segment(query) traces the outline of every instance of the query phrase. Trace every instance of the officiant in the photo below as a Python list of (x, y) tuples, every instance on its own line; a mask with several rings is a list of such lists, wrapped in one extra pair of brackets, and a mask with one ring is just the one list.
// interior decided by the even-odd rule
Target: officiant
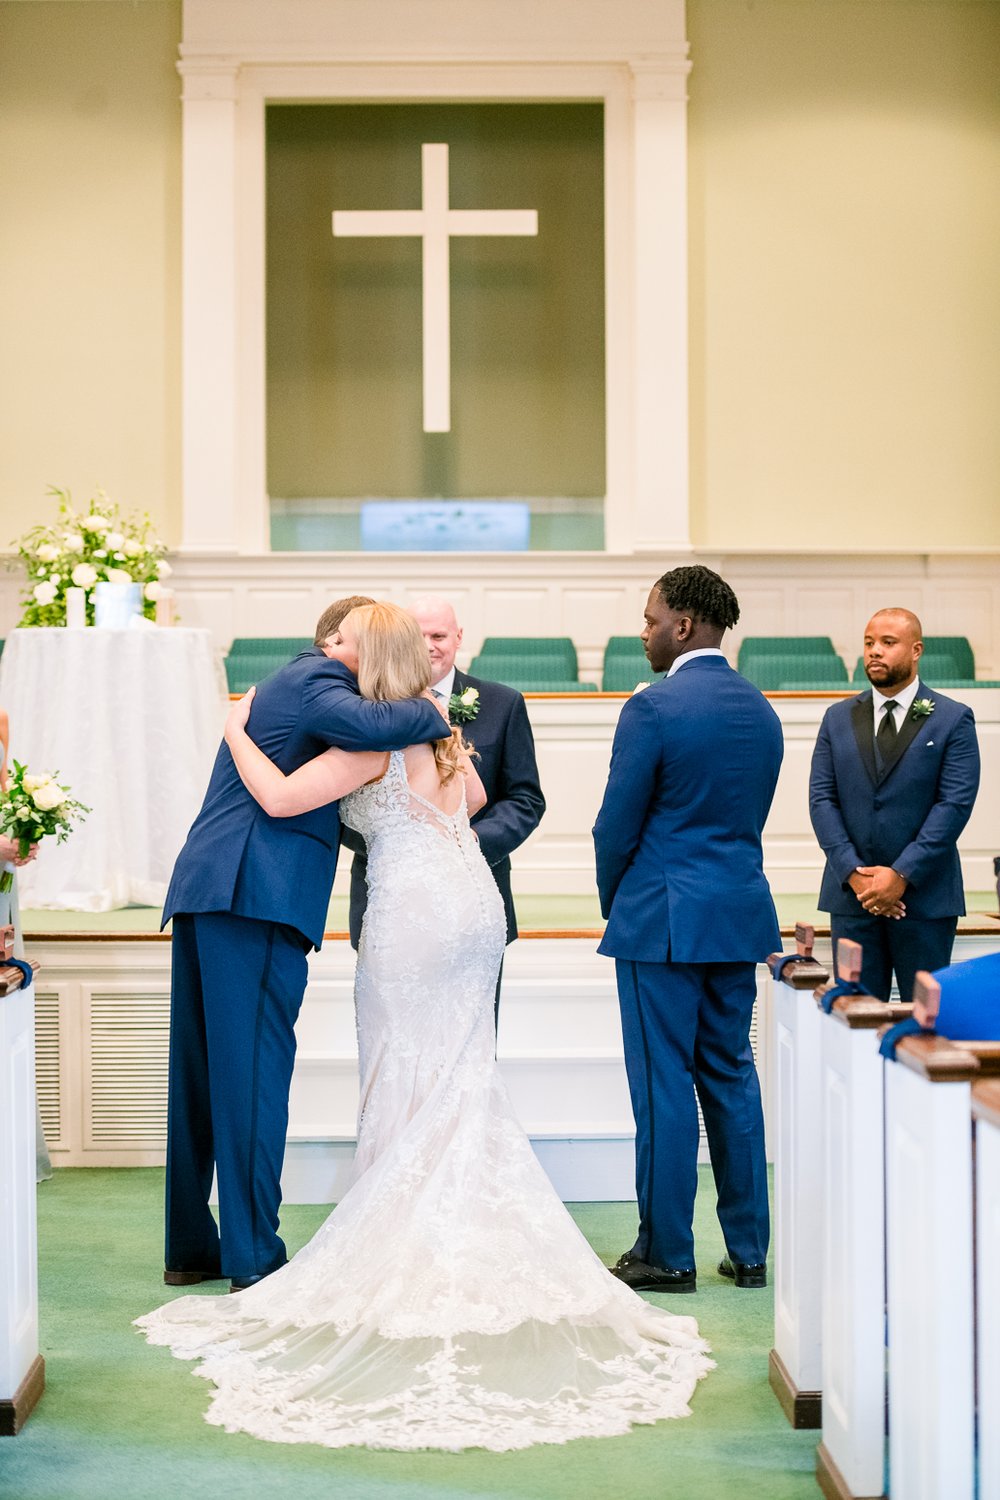
[[(410, 606), (427, 643), (432, 667), (431, 691), (448, 709), (450, 721), (461, 725), (464, 737), (476, 749), (476, 768), (486, 790), (487, 804), (472, 820), (471, 825), (502, 896), (506, 912), (508, 945), (518, 936), (512, 892), (510, 856), (537, 827), (546, 808), (539, 780), (532, 731), (522, 694), (508, 686), (472, 677), (455, 666), (463, 634), (451, 602), (436, 596), (424, 596)], [(355, 852), (351, 875), (349, 927), (352, 946), (358, 948), (367, 900), (367, 859), (362, 838), (350, 829), (342, 828), (341, 841)], [(495, 1016), (498, 1022), (502, 964), (496, 987)]]

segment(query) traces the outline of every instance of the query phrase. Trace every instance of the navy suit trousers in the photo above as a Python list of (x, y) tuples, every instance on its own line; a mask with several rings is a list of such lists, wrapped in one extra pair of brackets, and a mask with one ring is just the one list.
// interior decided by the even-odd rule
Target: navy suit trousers
[(957, 917), (892, 919), (868, 913), (858, 902), (857, 912), (849, 915), (831, 914), (831, 935), (835, 950), (840, 937), (858, 942), (862, 948), (861, 984), (872, 996), (889, 1001), (893, 972), (895, 973), (901, 1001), (911, 1002), (914, 977), (918, 970), (931, 971), (949, 966), (957, 927)]
[(735, 1261), (758, 1265), (766, 1260), (769, 1238), (769, 1213), (763, 1118), (759, 1084), (749, 1039), (756, 989), (756, 965), (747, 962), (703, 964), (649, 963), (618, 959), (616, 965), (626, 1065), (636, 1125), (636, 1182), (640, 1225), (633, 1254), (655, 1267), (680, 1269), (695, 1268), (693, 1217), (697, 1183), (698, 1122), (696, 1098), (701, 1103), (718, 1197), (718, 1214), (728, 1252)]
[[(288, 1097), (295, 1052), (294, 1026), (304, 993), (307, 974), (307, 942), (291, 927), (221, 912), (177, 915), (173, 918), (165, 1260), (168, 1270), (220, 1270), (224, 1276), (242, 1278), (269, 1273), (286, 1261), (286, 1250), (277, 1232), (281, 1173), (287, 1129)], [(214, 1169), (218, 1177), (219, 1229), (208, 1205)]]

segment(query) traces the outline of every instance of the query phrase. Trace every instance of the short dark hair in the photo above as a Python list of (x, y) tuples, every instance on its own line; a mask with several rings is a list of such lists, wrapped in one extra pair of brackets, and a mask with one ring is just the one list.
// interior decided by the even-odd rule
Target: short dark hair
[(656, 583), (661, 596), (670, 610), (689, 614), (694, 622), (706, 622), (722, 631), (732, 628), (738, 622), (740, 613), (737, 599), (733, 590), (717, 573), (700, 564), (676, 568), (664, 574)]
[(328, 638), (338, 630), (344, 619), (353, 609), (373, 604), (374, 600), (367, 596), (350, 596), (333, 602), (322, 614), (316, 624), (314, 639), (314, 645), (322, 646)]

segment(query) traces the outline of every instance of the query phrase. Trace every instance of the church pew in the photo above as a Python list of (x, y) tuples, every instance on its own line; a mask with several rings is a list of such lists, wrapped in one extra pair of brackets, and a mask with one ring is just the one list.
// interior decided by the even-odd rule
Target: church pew
[[(984, 1122), (981, 1143), (970, 1119), (973, 1084), (1000, 1076), (1000, 1041), (963, 1040), (979, 1028), (996, 1038), (992, 972), (983, 979), (982, 961), (950, 971), (947, 1009), (941, 1002), (945, 975), (918, 974), (914, 992), (914, 1016), (922, 1027), (956, 1027), (952, 1038), (931, 1030), (898, 1039), (885, 1065), (890, 1470), (893, 1496), (959, 1499), (989, 1492), (976, 1484), (976, 1346), (984, 1357), (997, 1340), (996, 1310), (989, 1307), (989, 1285), (996, 1272), (995, 1245), (977, 1244), (974, 1178), (985, 1218), (980, 1234), (988, 1235), (998, 1191), (995, 1162), (991, 1160), (988, 1117)], [(986, 1392), (979, 1390), (978, 1413), (981, 1439), (995, 1427), (997, 1409), (989, 1400), (989, 1361), (987, 1357)], [(976, 1282), (987, 1300), (977, 1320)]]
[(774, 1343), (769, 1359), (769, 1381), (788, 1419), (794, 1428), (819, 1428), (821, 1421), (821, 1203), (820, 1064), (821, 1012), (814, 1000), (814, 991), (828, 980), (830, 972), (813, 957), (814, 928), (798, 923), (794, 955), (773, 954), (767, 961), (772, 975), (772, 1028), (769, 1042), (774, 1082), (773, 1146), (774, 1162)]
[[(885, 1454), (885, 1305), (883, 1127), (883, 1062), (877, 1044), (877, 1030), (910, 1011), (860, 994), (834, 999), (829, 1014), (822, 1013), (820, 1032), (820, 1103), (821, 1125), (822, 1439), (817, 1450), (816, 1479), (828, 1500), (882, 1496)], [(839, 980), (860, 976), (860, 947), (842, 940), (837, 955)]]
[(44, 1363), (39, 1351), (38, 1320), (36, 1205), (36, 1119), (34, 1065), (34, 985), (24, 989), (21, 971), (4, 963), (0, 955), (0, 1437), (16, 1435), (41, 1396), (44, 1386)]
[(995, 1271), (1000, 1264), (1000, 1079), (992, 1078), (972, 1083), (972, 1107), (975, 1135), (976, 1294), (976, 1379), (980, 1417), (978, 1429), (979, 1500), (1000, 1500), (1000, 1381), (1000, 1282)]

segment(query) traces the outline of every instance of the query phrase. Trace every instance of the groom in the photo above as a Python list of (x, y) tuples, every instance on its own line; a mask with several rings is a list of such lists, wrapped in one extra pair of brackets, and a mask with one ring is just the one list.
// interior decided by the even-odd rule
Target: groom
[(615, 958), (628, 1081), (636, 1123), (636, 1180), (640, 1222), (638, 1239), (612, 1272), (632, 1288), (694, 1293), (696, 1277), (692, 1223), (697, 1181), (698, 1126), (695, 1094), (701, 1103), (718, 1195), (717, 1209), (728, 1252), (718, 1270), (741, 1286), (765, 1286), (769, 1223), (762, 1109), (749, 1032), (756, 995), (756, 964), (781, 944), (774, 906), (762, 866), (761, 834), (776, 786), (783, 750), (781, 724), (761, 693), (729, 667), (721, 649), (722, 634), (740, 618), (736, 596), (720, 576), (700, 565), (668, 571), (654, 586), (647, 601), (642, 639), (651, 668), (668, 676), (626, 702), (619, 717), (606, 793), (594, 830), (600, 899), (607, 926), (599, 951)]
[[(308, 951), (321, 945), (339, 845), (338, 803), (285, 819), (268, 817), (242, 784), (227, 746), (221, 745), (204, 802), (175, 866), (162, 917), (173, 921), (166, 1200), (165, 1283), (180, 1286), (228, 1276), (234, 1290), (253, 1284), (286, 1262), (285, 1247), (277, 1232), (289, 1091), (295, 1051), (294, 1026), (306, 984)], [(288, 774), (333, 745), (349, 750), (387, 750), (441, 738), (441, 713), (429, 701), (372, 702), (361, 699), (354, 675), (323, 648), (352, 608), (373, 601), (355, 596), (330, 606), (317, 625), (316, 644), (259, 685), (246, 732)], [(218, 1178), (219, 1228), (208, 1205), (214, 1168)]]

